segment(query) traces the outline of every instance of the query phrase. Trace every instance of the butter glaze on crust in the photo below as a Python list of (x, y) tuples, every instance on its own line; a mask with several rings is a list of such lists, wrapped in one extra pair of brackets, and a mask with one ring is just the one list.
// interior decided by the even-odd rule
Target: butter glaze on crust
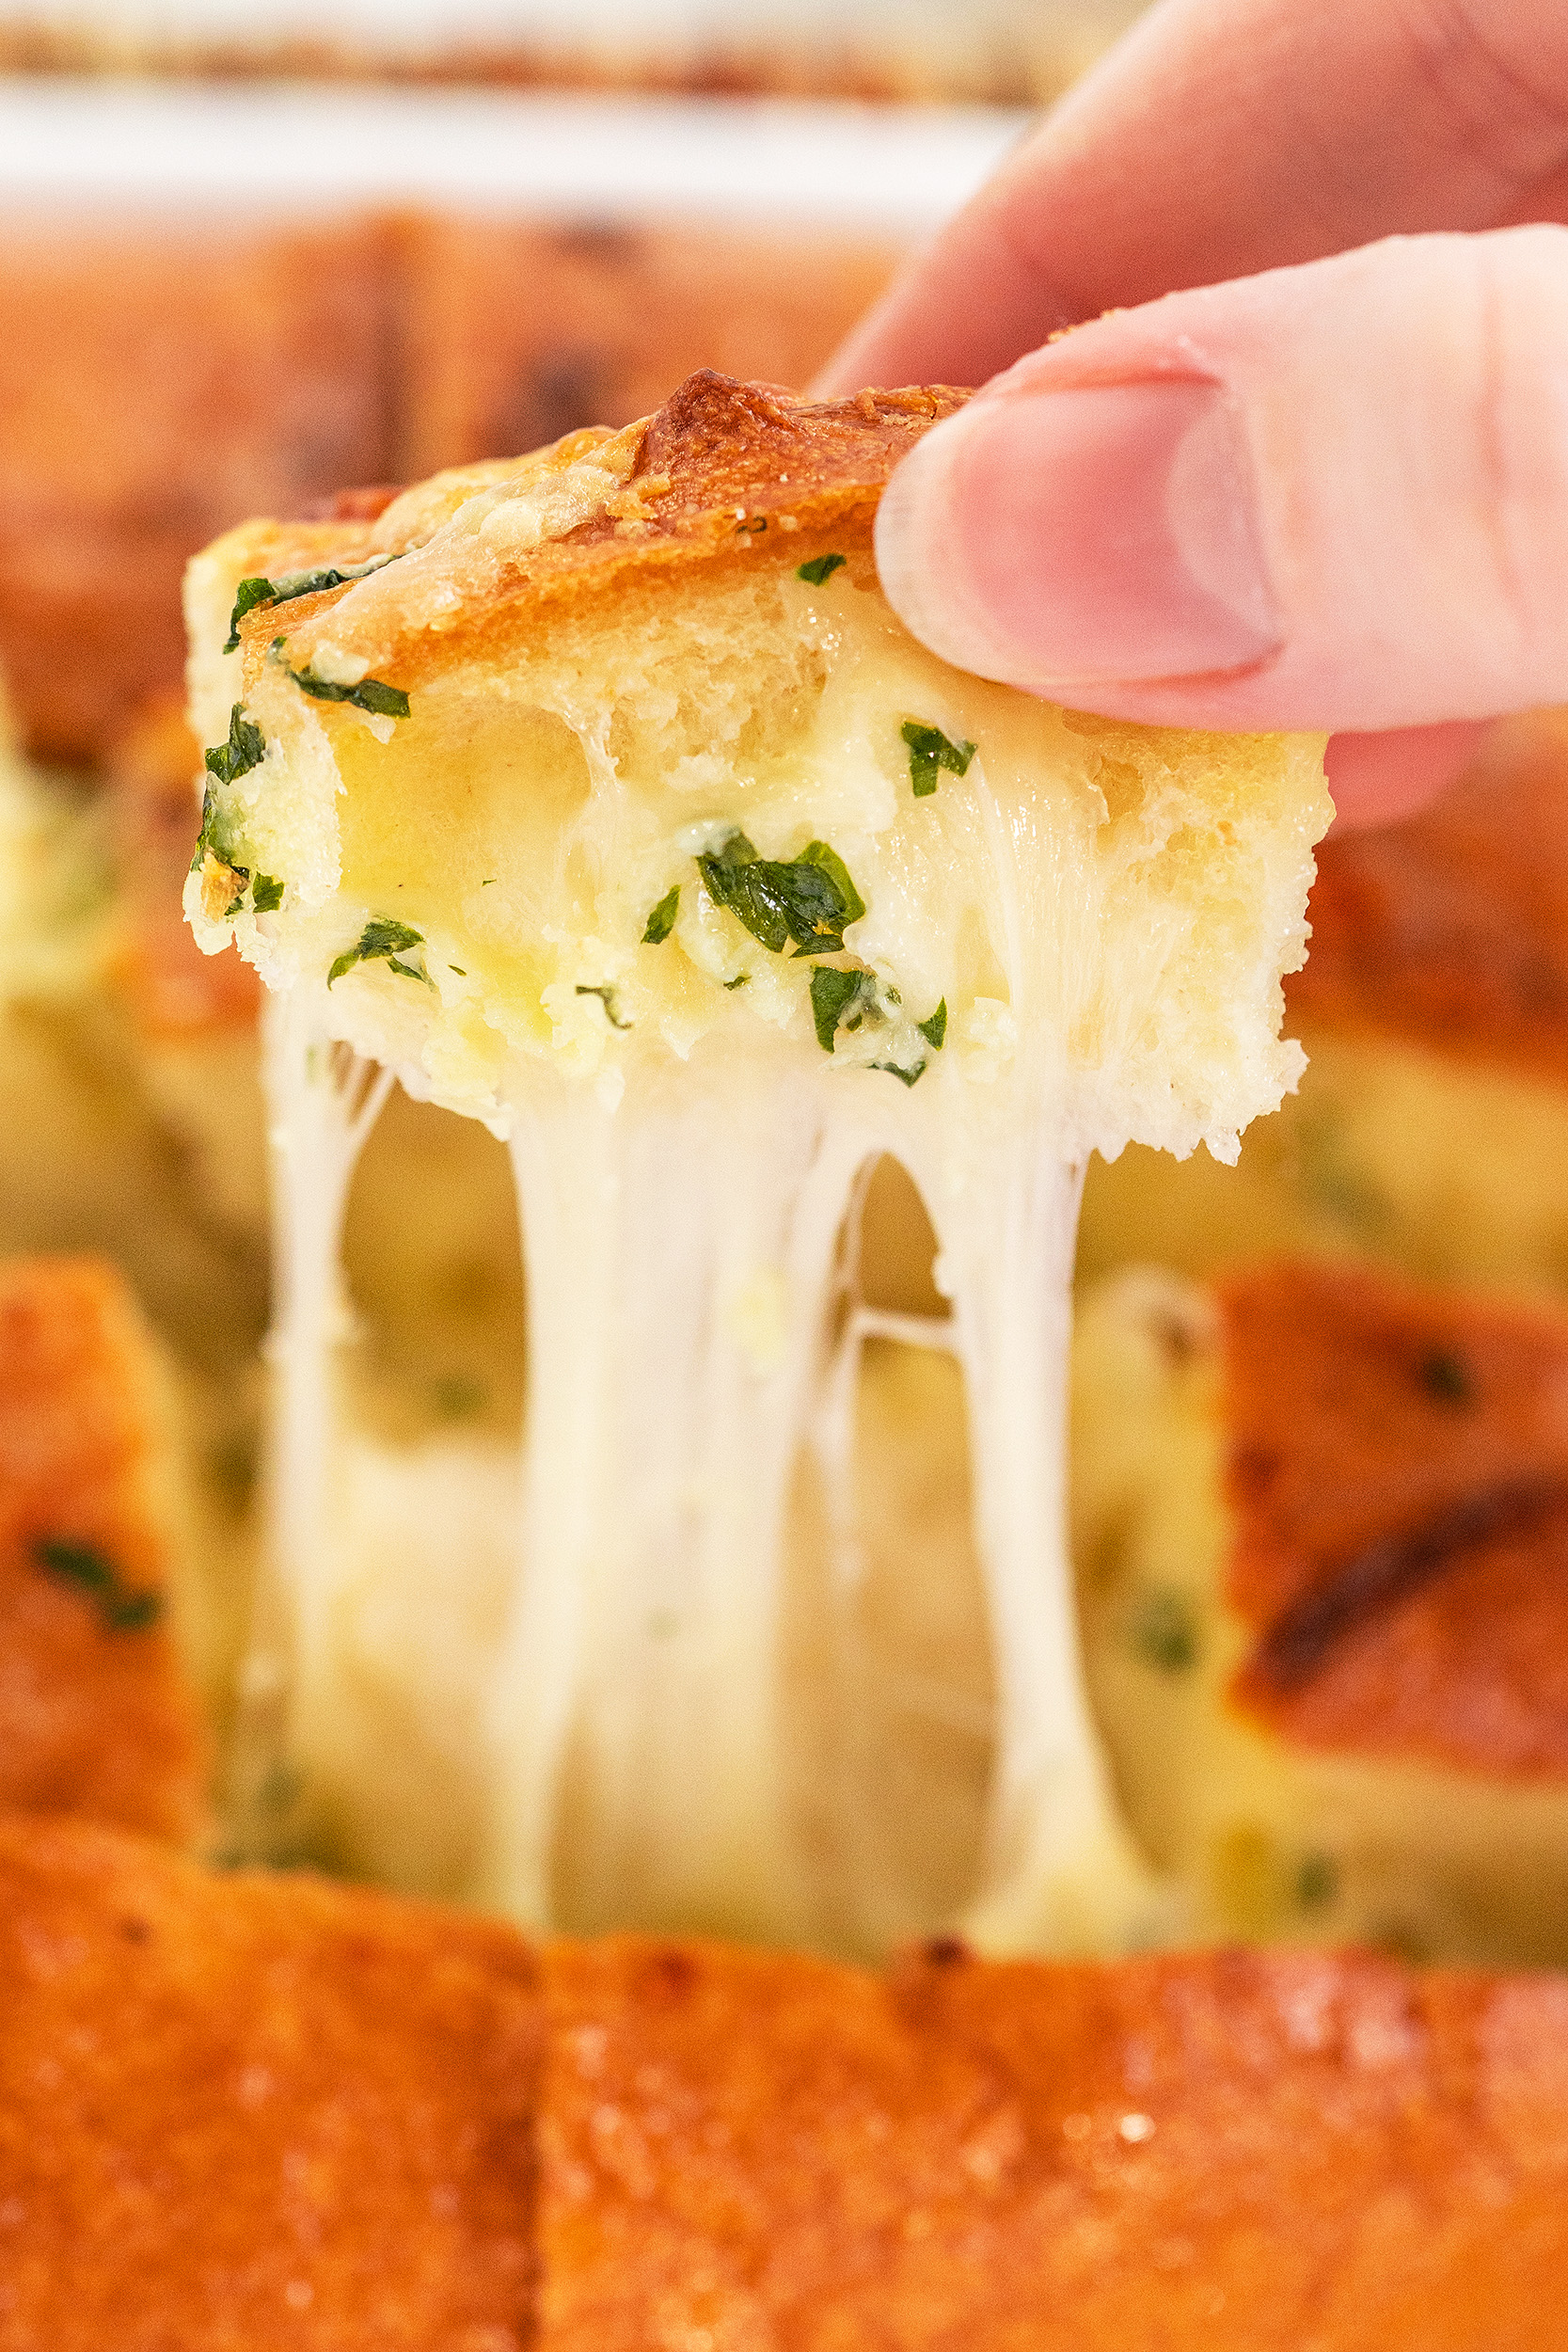
[(1234, 1530), (1226, 1598), (1256, 1638), (1231, 1696), (1286, 1740), (1314, 1749), (1419, 1758), (1507, 1780), (1568, 1779), (1568, 1323), (1546, 1312), (1418, 1288), (1364, 1271), (1289, 1263), (1235, 1276), (1217, 1286), (1224, 1335), (1227, 1483)]
[(368, 660), (374, 675), (407, 691), (436, 668), (495, 657), (544, 610), (713, 561), (799, 563), (827, 548), (869, 561), (875, 506), (895, 464), (920, 436), (967, 397), (955, 388), (908, 388), (820, 404), (705, 371), (690, 377), (657, 412), (617, 433), (591, 427), (530, 456), (451, 470), (402, 494), (372, 522), (245, 526), (217, 547), (244, 550), (245, 567), (270, 576), (332, 561), (359, 563), (380, 554), (401, 559), (361, 581), (253, 612), (241, 627), (247, 683), (286, 623), (287, 659), (294, 669), (315, 662), (324, 644)]
[(407, 2352), (518, 2352), (532, 2340), (532, 2137), (540, 2038), (535, 1960), (518, 1936), (499, 1924), (293, 1874), (210, 1874), (133, 1839), (70, 1825), (0, 1822), (0, 2342), (10, 2351), (89, 2352), (112, 2344), (132, 2352), (280, 2352), (287, 2346)]
[(540, 2352), (645, 2352), (652, 2344), (895, 2352), (1294, 2352), (1544, 2351), (1557, 2341), (1568, 2243), (1568, 1990), (1560, 1979), (1421, 1974), (1367, 1954), (1208, 1952), (1101, 1965), (982, 1964), (941, 1945), (883, 1979), (805, 1959), (624, 1938), (546, 1953), (552, 2052), (543, 2105)]

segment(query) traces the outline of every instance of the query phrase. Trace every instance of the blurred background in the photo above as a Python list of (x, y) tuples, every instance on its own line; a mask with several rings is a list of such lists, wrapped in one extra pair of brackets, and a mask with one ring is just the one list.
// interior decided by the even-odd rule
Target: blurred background
[(36, 758), (92, 766), (138, 701), (178, 688), (183, 654), (177, 585), (187, 554), (248, 513), (301, 514), (346, 485), (406, 482), (444, 465), (519, 452), (586, 421), (619, 425), (651, 407), (694, 366), (800, 385), (897, 262), (978, 184), (1023, 127), (1137, 12), (1134, 0), (853, 1), (801, 0), (766, 21), (719, 0), (674, 8), (624, 0), (272, 8), (263, 17), (212, 0), (182, 7), (55, 7), (45, 3), (0, 15), (0, 653), (23, 743)]

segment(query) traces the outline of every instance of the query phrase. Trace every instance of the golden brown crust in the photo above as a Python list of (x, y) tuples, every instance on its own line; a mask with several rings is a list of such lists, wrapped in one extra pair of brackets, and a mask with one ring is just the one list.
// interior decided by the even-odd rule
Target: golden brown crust
[(250, 527), (245, 562), (264, 573), (396, 552), (402, 560), (360, 581), (252, 612), (241, 626), (247, 684), (282, 630), (290, 667), (309, 666), (323, 642), (365, 657), (377, 678), (406, 691), (453, 662), (490, 660), (548, 610), (682, 573), (694, 564), (796, 564), (828, 549), (866, 554), (877, 504), (894, 467), (920, 437), (968, 395), (947, 386), (863, 392), (843, 402), (812, 403), (778, 387), (745, 385), (706, 369), (689, 377), (658, 411), (618, 434), (589, 428), (527, 458), (454, 470), (404, 493), (372, 524)]
[(1399, 824), (1331, 837), (1318, 850), (1318, 878), (1310, 898), (1311, 950), (1307, 966), (1286, 983), (1291, 1014), (1337, 1027), (1403, 1038), (1456, 1059), (1505, 1066), (1559, 1086), (1568, 1084), (1568, 713), (1541, 711), (1498, 727), (1467, 774), (1432, 808)]
[(523, 2352), (532, 2297), (532, 2123), (541, 2027), (535, 1965), (522, 1940), (501, 1925), (293, 1876), (211, 1876), (132, 1839), (76, 1827), (0, 1823), (0, 2344), (76, 2352), (111, 2344), (272, 2352), (284, 2345), (387, 2348), (387, 2352)]
[[(193, 1836), (200, 1815), (207, 1743), (166, 1624), (169, 1537), (156, 1487), (167, 1471), (155, 1365), (138, 1315), (119, 1275), (95, 1261), (34, 1259), (0, 1264), (0, 1810), (72, 1814), (180, 1840)], [(94, 1563), (114, 1581), (95, 1581)]]
[(1568, 1324), (1548, 1312), (1425, 1290), (1362, 1269), (1288, 1263), (1232, 1275), (1218, 1285), (1225, 1347), (1224, 1416), (1233, 1533), (1226, 1598), (1256, 1638), (1231, 1693), (1236, 1702), (1290, 1740), (1319, 1749), (1407, 1756), (1520, 1781), (1568, 1777)]
[(552, 1950), (546, 1963), (552, 2027), (541, 2153), (541, 2352), (642, 2352), (658, 2344), (934, 2352), (1285, 2352), (1442, 2346), (1455, 2352), (1545, 2352), (1560, 2327), (1556, 2293), (1568, 2265), (1568, 1988), (1560, 1980), (1422, 1975), (1366, 1955), (1208, 1952), (1102, 1966), (984, 1965), (942, 1951), (885, 1981), (814, 1961), (626, 1939)]

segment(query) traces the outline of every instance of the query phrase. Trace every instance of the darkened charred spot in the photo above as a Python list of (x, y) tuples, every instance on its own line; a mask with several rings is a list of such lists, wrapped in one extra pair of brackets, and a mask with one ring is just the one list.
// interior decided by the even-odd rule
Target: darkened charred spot
[(1560, 1480), (1524, 1479), (1502, 1482), (1461, 1499), (1413, 1530), (1383, 1537), (1327, 1573), (1315, 1588), (1291, 1603), (1263, 1634), (1247, 1673), (1280, 1692), (1300, 1688), (1323, 1668), (1335, 1647), (1372, 1619), (1391, 1610), (1480, 1548), (1497, 1540), (1533, 1533), (1568, 1508), (1568, 1486)]
[(144, 1945), (151, 1939), (151, 1930), (150, 1923), (143, 1919), (133, 1916), (124, 1916), (119, 1923), (119, 1930), (123, 1940), (135, 1945)]
[(490, 422), (497, 446), (531, 448), (551, 442), (589, 422), (624, 423), (624, 416), (605, 416), (605, 387), (613, 377), (612, 356), (597, 345), (562, 346), (545, 355), (519, 379)]
[(1282, 1458), (1276, 1450), (1259, 1445), (1243, 1444), (1231, 1448), (1228, 1460), (1229, 1484), (1236, 1499), (1243, 1503), (1256, 1503), (1263, 1499), (1279, 1472)]
[(645, 1963), (644, 1978), (646, 1989), (652, 1997), (673, 2003), (684, 2000), (696, 1989), (700, 1973), (697, 1962), (691, 1955), (673, 1946), (650, 1953)]
[(1568, 997), (1563, 975), (1554, 959), (1543, 948), (1521, 955), (1514, 962), (1509, 977), (1514, 1002), (1527, 1013), (1548, 1014), (1560, 1012)]
[(920, 1947), (921, 1955), (927, 1965), (941, 1970), (965, 1964), (972, 1957), (971, 1949), (963, 1938), (954, 1935), (939, 1935), (927, 1938)]
[(558, 253), (631, 271), (641, 261), (646, 248), (646, 239), (627, 225), (604, 218), (583, 217), (561, 224), (553, 233), (552, 242)]
[(1471, 1368), (1462, 1353), (1451, 1349), (1433, 1349), (1421, 1359), (1417, 1372), (1418, 1382), (1426, 1394), (1435, 1402), (1451, 1406), (1466, 1406), (1474, 1402), (1475, 1383)]

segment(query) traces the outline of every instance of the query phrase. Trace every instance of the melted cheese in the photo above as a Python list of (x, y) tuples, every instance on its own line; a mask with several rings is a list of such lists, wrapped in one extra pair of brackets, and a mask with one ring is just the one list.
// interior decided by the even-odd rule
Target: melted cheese
[[(473, 1831), (473, 1888), (537, 1926), (557, 1918), (566, 1838), (577, 1923), (678, 1924), (777, 1936), (815, 1931), (819, 1863), (789, 1801), (784, 1734), (784, 1622), (801, 1463), (818, 1463), (830, 1572), (851, 1581), (856, 1537), (845, 1470), (865, 1322), (843, 1241), (865, 1171), (884, 1153), (909, 1169), (930, 1213), (950, 1315), (933, 1340), (961, 1369), (994, 1669), (995, 1754), (981, 1884), (961, 1924), (990, 1947), (1109, 1947), (1147, 1934), (1160, 1897), (1117, 1818), (1085, 1704), (1062, 1529), (1064, 1385), (1076, 1201), (1086, 1154), (1139, 1140), (1233, 1158), (1240, 1128), (1295, 1083), (1300, 1051), (1278, 1041), (1280, 969), (1300, 960), (1311, 842), (1327, 818), (1319, 740), (1164, 734), (1083, 718), (947, 670), (908, 639), (877, 593), (839, 573), (818, 589), (761, 562), (751, 576), (626, 596), (614, 623), (573, 611), (501, 664), (454, 658), (395, 723), (301, 695), (284, 660), (264, 664), (247, 698), (267, 758), (221, 795), (237, 857), (286, 882), (278, 912), (231, 917), (238, 943), (277, 993), (267, 1033), (280, 1249), (273, 1500), (278, 1617), (260, 1681), (287, 1677), (283, 1743), (304, 1753), (344, 1653), (332, 1629), (346, 1583), (338, 1238), (349, 1174), (388, 1074), (507, 1138), (515, 1173), (528, 1281), (528, 1388), (510, 1605), (483, 1675), (486, 1799)], [(767, 858), (830, 842), (866, 902), (845, 948), (877, 976), (876, 1020), (818, 1045), (805, 959), (771, 954), (702, 888), (696, 859), (739, 826)], [(966, 772), (916, 800), (900, 724), (910, 717), (979, 746)], [(354, 611), (389, 594), (396, 565), (349, 590), (322, 626), (339, 662), (355, 659)], [(419, 947), (326, 976), (372, 921), (418, 931)], [(679, 886), (673, 935), (642, 945), (649, 910)], [(208, 947), (228, 940), (192, 883), (192, 919)], [(932, 1051), (919, 1027), (943, 1004), (946, 1041)]]

